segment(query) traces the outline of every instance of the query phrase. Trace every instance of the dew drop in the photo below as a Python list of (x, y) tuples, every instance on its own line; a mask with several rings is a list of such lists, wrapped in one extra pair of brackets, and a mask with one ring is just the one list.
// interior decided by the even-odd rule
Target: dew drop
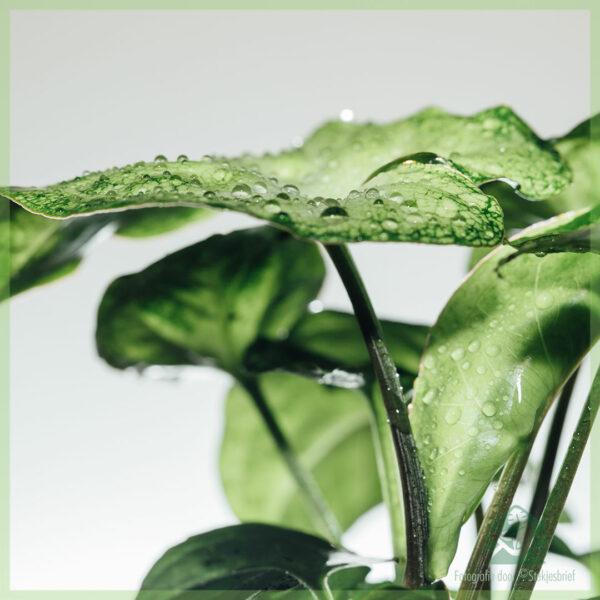
[(431, 355), (427, 355), (424, 360), (423, 363), (426, 368), (433, 368), (435, 365), (435, 360)]
[(496, 420), (493, 423), (493, 428), (496, 430), (501, 430), (503, 427), (502, 421)]
[(475, 340), (469, 344), (468, 349), (469, 351), (473, 353), (477, 351), (480, 347), (480, 345), (479, 341)]
[(551, 292), (547, 291), (544, 291), (536, 296), (535, 303), (538, 308), (542, 309), (546, 309), (553, 305), (553, 297)]
[(491, 417), (495, 415), (496, 411), (496, 407), (494, 403), (490, 402), (485, 402), (482, 407), (482, 411), (486, 416)]
[(498, 355), (500, 350), (498, 346), (494, 344), (490, 344), (492, 345), (487, 346), (485, 350), (485, 351), (488, 356), (493, 357)]
[(258, 194), (265, 194), (267, 191), (267, 185), (261, 182), (256, 182), (253, 186), (254, 191)]
[(348, 216), (347, 212), (343, 208), (339, 206), (330, 206), (323, 210), (320, 216), (324, 218), (343, 218)]
[(485, 372), (485, 367), (481, 365), (479, 365), (476, 369), (477, 373), (481, 375), (483, 375)]
[(213, 173), (213, 177), (215, 181), (220, 182), (224, 182), (228, 181), (231, 177), (231, 173), (228, 169), (219, 168)]
[(404, 200), (403, 196), (399, 193), (398, 192), (394, 192), (389, 196), (390, 200), (391, 200), (397, 203), (402, 203)]
[(264, 210), (268, 213), (272, 214), (276, 214), (281, 212), (281, 208), (278, 202), (274, 200), (271, 200), (264, 205)]
[(245, 184), (239, 184), (233, 187), (232, 194), (235, 198), (241, 199), (248, 198), (251, 194), (251, 190), (249, 186)]
[(393, 232), (397, 231), (398, 227), (398, 222), (392, 219), (385, 219), (382, 223), (382, 225), (383, 229), (389, 232)]
[(456, 348), (456, 349), (452, 351), (451, 356), (453, 360), (457, 361), (463, 358), (464, 356), (464, 350), (461, 348)]
[(462, 365), (463, 370), (468, 370), (470, 368), (471, 364), (469, 361), (465, 361)]
[(155, 155), (154, 162), (157, 163), (167, 162), (167, 159), (165, 155), (161, 154), (160, 154), (156, 156)]
[(340, 112), (340, 120), (344, 122), (351, 122), (354, 118), (354, 113), (351, 109), (348, 108), (344, 109)]
[(435, 395), (436, 395), (434, 390), (430, 390), (424, 395), (423, 399), (423, 403), (427, 405), (430, 405), (435, 397)]
[(446, 412), (444, 418), (447, 424), (452, 425), (458, 422), (461, 416), (461, 409), (457, 407), (450, 407)]
[(282, 187), (283, 191), (291, 197), (297, 197), (299, 194), (299, 190), (295, 185), (289, 184)]
[(188, 159), (187, 155), (183, 154), (180, 154), (177, 158), (177, 162), (184, 163), (184, 162), (188, 162), (189, 159)]
[(379, 191), (375, 188), (369, 188), (366, 192), (366, 194), (365, 194), (368, 199), (373, 200), (379, 198)]

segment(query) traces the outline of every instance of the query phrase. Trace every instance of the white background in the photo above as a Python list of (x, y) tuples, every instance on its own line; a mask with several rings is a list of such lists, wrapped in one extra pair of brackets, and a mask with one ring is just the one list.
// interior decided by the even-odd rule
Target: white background
[[(430, 104), (466, 114), (500, 103), (509, 104), (543, 136), (559, 135), (589, 115), (589, 20), (585, 11), (363, 11), (101, 11), (13, 11), (11, 21), (11, 184), (42, 185), (93, 170), (165, 154), (171, 159), (184, 152), (194, 159), (206, 153), (277, 150), (349, 107), (358, 121), (399, 119)], [(96, 357), (93, 339), (96, 307), (107, 284), (119, 275), (140, 269), (168, 253), (207, 236), (252, 224), (252, 219), (233, 214), (222, 214), (169, 235), (146, 241), (111, 239), (95, 250), (75, 275), (16, 297), (11, 304), (11, 586), (20, 589), (135, 589), (154, 560), (167, 548), (190, 535), (235, 521), (221, 489), (217, 471), (217, 452), (222, 429), (223, 398), (230, 381), (223, 375), (207, 370), (196, 380), (177, 383), (144, 380), (109, 368)], [(468, 251), (452, 247), (359, 244), (352, 247), (380, 316), (418, 322), (432, 322), (464, 274)], [(386, 554), (390, 549), (382, 510), (375, 510), (348, 535), (348, 544), (367, 554)], [(575, 543), (585, 544), (588, 519), (586, 466), (582, 471), (573, 507), (578, 522), (564, 533)], [(350, 308), (337, 278), (330, 273), (321, 298), (327, 307)], [(469, 526), (455, 565), (465, 565), (471, 532)], [(582, 573), (578, 588), (588, 581)]]

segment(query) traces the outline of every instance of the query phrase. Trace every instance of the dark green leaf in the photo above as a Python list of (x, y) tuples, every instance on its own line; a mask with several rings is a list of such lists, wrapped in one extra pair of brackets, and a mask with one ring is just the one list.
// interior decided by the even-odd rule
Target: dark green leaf
[(293, 239), (283, 232), (268, 227), (239, 231), (226, 235), (217, 235), (169, 256), (139, 273), (119, 278), (108, 289), (99, 308), (96, 340), (100, 355), (112, 365), (121, 369), (129, 366), (211, 364), (232, 372), (238, 370), (246, 350), (259, 336), (269, 339), (283, 338), (305, 311), (307, 303), (317, 294), (324, 276), (324, 265), (315, 245)]
[[(429, 491), (431, 528), (429, 573), (432, 578), (444, 575), (454, 555), (460, 527), (472, 511), (494, 475), (515, 449), (531, 435), (554, 397), (590, 347), (590, 312), (596, 316), (599, 309), (597, 291), (600, 287), (600, 257), (592, 253), (580, 254), (564, 253), (550, 254), (542, 258), (528, 254), (503, 266), (500, 277), (496, 270), (499, 262), (515, 251), (509, 245), (496, 250), (480, 263), (451, 298), (432, 329), (416, 384), (411, 419)], [(524, 232), (524, 237), (552, 234), (574, 218), (571, 214), (532, 227)]]
[(15, 295), (35, 286), (50, 282), (74, 271), (94, 242), (116, 231), (120, 235), (131, 237), (146, 237), (171, 231), (193, 220), (206, 217), (209, 213), (203, 209), (177, 207), (166, 210), (151, 208), (71, 219), (48, 219), (25, 210), (13, 202), (8, 202), (9, 210), (4, 216), (11, 219), (3, 218), (0, 223), (3, 233), (1, 242), (6, 245), (4, 251), (10, 253), (10, 274), (0, 274), (4, 287), (10, 278), (10, 294)]
[[(371, 435), (371, 418), (366, 397), (358, 391), (336, 389), (287, 373), (270, 373), (260, 376), (261, 389), (270, 408), (304, 467), (312, 473), (327, 503), (343, 529), (347, 529), (359, 516), (382, 501)], [(304, 504), (297, 487), (251, 399), (239, 385), (231, 391), (227, 403), (225, 433), (221, 449), (220, 470), (225, 492), (236, 515), (243, 521), (254, 521), (289, 526), (306, 532), (327, 535), (321, 529), (321, 522), (315, 522)]]
[[(338, 550), (322, 539), (292, 530), (258, 524), (244, 524), (215, 530), (191, 538), (167, 551), (152, 568), (144, 580), (138, 598), (142, 600), (172, 600), (186, 598), (186, 590), (223, 590), (223, 597), (246, 598), (258, 591), (272, 591), (289, 589), (310, 591), (314, 596), (328, 598), (327, 587), (335, 587), (333, 577), (336, 571), (351, 569), (354, 575), (342, 579), (344, 585), (355, 586), (365, 577), (364, 564), (358, 557), (347, 552)], [(234, 590), (241, 590), (242, 594), (235, 594)], [(211, 598), (220, 596), (212, 593)]]
[(83, 219), (60, 220), (44, 218), (29, 212), (10, 202), (10, 227), (3, 239), (3, 244), (10, 240), (10, 294), (15, 295), (37, 285), (49, 282), (73, 271), (79, 264), (88, 246), (104, 232), (109, 236), (111, 229), (110, 220), (104, 215)]
[[(323, 311), (319, 313), (305, 315), (291, 331), (289, 336), (284, 340), (272, 342), (261, 340), (250, 349), (245, 363), (251, 370), (260, 371), (283, 369), (312, 377), (324, 383), (346, 387), (360, 387), (363, 382), (363, 375), (371, 373), (371, 362), (355, 317), (351, 314), (334, 311)], [(429, 328), (419, 325), (406, 324), (383, 320), (382, 325), (385, 333), (387, 345), (398, 368), (404, 374), (416, 375)]]

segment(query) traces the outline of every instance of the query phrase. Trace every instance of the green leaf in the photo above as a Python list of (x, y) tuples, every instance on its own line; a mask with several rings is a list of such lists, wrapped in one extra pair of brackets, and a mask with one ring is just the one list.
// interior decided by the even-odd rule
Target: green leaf
[(380, 241), (403, 241), (480, 246), (496, 244), (502, 237), (502, 213), (495, 200), (484, 194), (467, 178), (458, 172), (442, 165), (409, 164), (395, 176), (394, 182), (384, 181), (376, 187), (348, 191), (348, 195), (340, 199), (318, 197), (298, 194), (296, 186), (283, 185), (255, 170), (247, 170), (239, 160), (219, 162), (143, 163), (89, 175), (42, 189), (13, 189), (1, 192), (33, 212), (59, 218), (118, 209), (160, 205), (205, 206), (235, 210), (266, 220), (299, 236), (327, 242)]
[(525, 232), (509, 244), (518, 251), (503, 258), (498, 264), (499, 273), (503, 265), (524, 254), (535, 254), (540, 257), (550, 253), (565, 252), (583, 253), (588, 252), (599, 253), (598, 237), (600, 233), (600, 206), (596, 206), (590, 209), (585, 209), (572, 213), (559, 224), (552, 228), (552, 234), (545, 233), (539, 234), (534, 231)]
[(141, 238), (163, 234), (176, 230), (190, 223), (210, 216), (212, 212), (200, 208), (170, 206), (166, 207), (148, 208), (121, 212), (114, 214), (118, 222), (117, 234), (124, 237)]
[(467, 117), (453, 115), (436, 108), (429, 108), (405, 119), (383, 125), (330, 122), (320, 128), (297, 150), (262, 159), (257, 164), (266, 171), (282, 179), (308, 184), (311, 193), (324, 196), (340, 196), (366, 179), (376, 170), (400, 157), (422, 153), (436, 154), (479, 185), (489, 180), (506, 179), (520, 185), (521, 193), (539, 199), (555, 195), (571, 182), (570, 169), (549, 144), (541, 140), (508, 106), (498, 106)]
[(283, 338), (306, 310), (306, 306), (317, 294), (324, 276), (324, 265), (315, 245), (293, 239), (283, 232), (268, 227), (237, 231), (227, 235), (217, 235), (164, 258), (143, 271), (117, 279), (107, 290), (100, 305), (96, 338), (99, 355), (116, 368), (153, 365), (215, 365), (234, 374), (239, 369), (248, 348), (259, 336), (269, 339)]
[(5, 288), (10, 282), (10, 294), (15, 295), (38, 285), (45, 284), (73, 272), (96, 241), (108, 236), (115, 231), (120, 235), (131, 237), (144, 237), (162, 234), (180, 227), (194, 220), (208, 216), (209, 212), (201, 209), (176, 207), (165, 210), (154, 208), (85, 217), (74, 219), (49, 219), (29, 212), (13, 202), (9, 202), (7, 211), (0, 220), (0, 226), (3, 232), (1, 242), (4, 246), (3, 252), (10, 252), (10, 273), (0, 274), (1, 280)]
[[(496, 472), (521, 443), (530, 437), (554, 397), (590, 347), (590, 314), (597, 316), (600, 284), (600, 257), (594, 254), (556, 253), (542, 258), (528, 254), (504, 265), (499, 276), (496, 266), (507, 256), (516, 251), (509, 245), (496, 250), (480, 263), (450, 299), (432, 329), (416, 384), (411, 419), (429, 492), (431, 531), (429, 546), (429, 575), (434, 578), (445, 574), (455, 552), (460, 527), (469, 516)], [(531, 227), (523, 236), (550, 235), (576, 217), (571, 214)]]
[(566, 135), (559, 139), (554, 141), (554, 147), (567, 161), (573, 172), (573, 184), (565, 189), (557, 198), (550, 201), (556, 213), (594, 206), (600, 204), (600, 113), (593, 117), (581, 123)]
[[(143, 581), (138, 598), (142, 600), (176, 600), (194, 596), (185, 594), (189, 590), (223, 591), (223, 594), (212, 593), (209, 597), (238, 598), (248, 598), (258, 591), (293, 590), (308, 590), (315, 598), (331, 597), (325, 591), (329, 588), (336, 589), (336, 583), (352, 588), (362, 580), (368, 570), (357, 556), (337, 549), (322, 539), (292, 530), (258, 524), (244, 524), (215, 530), (193, 537), (169, 550), (157, 561)], [(334, 577), (341, 571), (351, 571), (341, 579)]]
[(73, 271), (79, 264), (89, 245), (101, 235), (110, 233), (111, 228), (110, 221), (106, 216), (102, 215), (84, 219), (74, 219), (66, 221), (44, 218), (33, 214), (10, 202), (10, 224), (2, 238), (4, 245), (9, 241), (10, 261), (10, 294), (15, 295), (37, 285), (52, 281)]
[[(260, 377), (261, 388), (268, 404), (304, 467), (311, 472), (331, 510), (344, 531), (366, 511), (382, 501), (371, 435), (371, 418), (366, 397), (358, 391), (331, 388), (288, 373), (268, 373)], [(319, 523), (314, 521), (297, 491), (297, 487), (251, 399), (241, 386), (235, 385), (227, 400), (225, 431), (221, 449), (220, 470), (225, 492), (236, 515), (243, 521), (254, 521), (287, 526), (310, 533), (323, 534)]]
[[(283, 369), (317, 379), (323, 383), (345, 387), (362, 387), (365, 377), (370, 377), (373, 368), (356, 319), (353, 314), (334, 311), (323, 311), (315, 314), (306, 314), (296, 325), (285, 340), (277, 341), (260, 340), (251, 348), (246, 359), (246, 367), (257, 372), (279, 369)], [(382, 320), (386, 342), (396, 365), (403, 374), (413, 376), (417, 374), (421, 354), (425, 345), (429, 327)]]
[(2, 192), (34, 212), (59, 217), (126, 208), (157, 205), (206, 206), (236, 210), (261, 218), (301, 236), (326, 242), (381, 241), (406, 241), (493, 247), (502, 237), (502, 214), (495, 200), (480, 191), (476, 186), (492, 180), (503, 179), (519, 185), (523, 193), (540, 199), (557, 194), (571, 182), (570, 170), (557, 153), (508, 108), (500, 106), (465, 118), (431, 108), (409, 118), (385, 125), (331, 122), (318, 129), (301, 148), (274, 155), (175, 162), (140, 163), (91, 174), (41, 189), (13, 188)]

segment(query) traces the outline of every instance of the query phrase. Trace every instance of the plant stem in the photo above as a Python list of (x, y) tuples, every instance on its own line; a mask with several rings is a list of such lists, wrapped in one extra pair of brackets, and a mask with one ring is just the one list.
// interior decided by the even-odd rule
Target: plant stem
[(308, 508), (314, 519), (327, 535), (332, 543), (339, 545), (342, 535), (342, 531), (338, 521), (328, 505), (311, 473), (302, 465), (276, 419), (265, 398), (255, 377), (238, 375), (237, 378), (251, 397), (273, 439), (280, 454), (296, 482)]
[(381, 486), (383, 499), (388, 511), (392, 535), (392, 541), (394, 556), (399, 561), (396, 568), (397, 580), (401, 581), (403, 560), (406, 554), (405, 534), (403, 518), (404, 513), (402, 499), (400, 491), (401, 485), (399, 478), (399, 470), (390, 429), (387, 419), (387, 413), (383, 404), (375, 399), (371, 381), (369, 383), (368, 399), (371, 409), (373, 439), (379, 478)]
[(487, 571), (492, 556), (498, 540), (502, 533), (506, 517), (528, 459), (535, 435), (532, 435), (529, 441), (524, 444), (511, 455), (506, 464), (489, 508), (486, 512), (477, 539), (476, 544), (465, 572), (463, 580), (455, 600), (474, 600), (482, 589), (485, 582), (481, 580)]
[(549, 434), (546, 443), (545, 451), (530, 508), (524, 534), (521, 541), (521, 551), (516, 572), (518, 572), (532, 537), (535, 527), (539, 520), (549, 495), (551, 480), (564, 422), (576, 380), (578, 371), (574, 372), (563, 387), (557, 404)]
[(516, 579), (509, 600), (525, 600), (529, 598), (536, 582), (537, 577), (549, 548), (573, 482), (576, 472), (589, 437), (594, 420), (597, 414), (600, 403), (600, 370), (596, 375), (564, 460), (556, 482), (549, 497), (524, 558)]
[(407, 407), (395, 364), (385, 344), (380, 323), (376, 316), (363, 282), (347, 247), (343, 245), (324, 245), (334, 264), (347, 291), (368, 350), (381, 391), (383, 401), (387, 414), (387, 420), (391, 429), (402, 484), (405, 515), (407, 562), (404, 578), (404, 585), (411, 589), (416, 589), (428, 583), (425, 573), (425, 557), (428, 534), (428, 524), (427, 501), (423, 473), (421, 469), (409, 420)]

